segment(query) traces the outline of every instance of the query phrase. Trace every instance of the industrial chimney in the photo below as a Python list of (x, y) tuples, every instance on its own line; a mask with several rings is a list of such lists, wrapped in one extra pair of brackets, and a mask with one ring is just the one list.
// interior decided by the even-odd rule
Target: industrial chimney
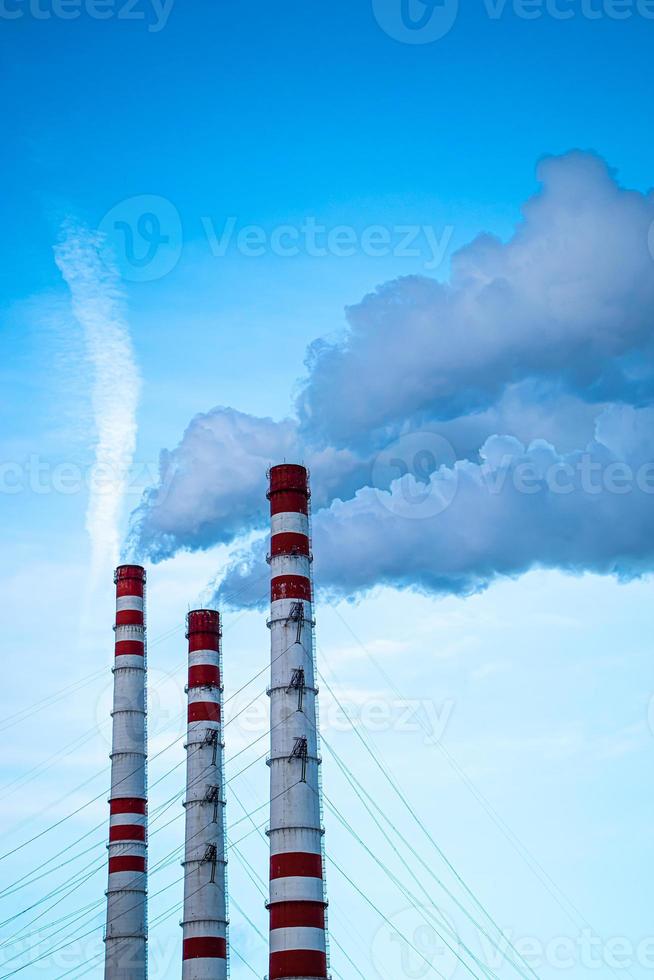
[(225, 795), (223, 744), (221, 736), (221, 633), (219, 612), (202, 609), (189, 612), (187, 618), (189, 661), (188, 689), (187, 780), (185, 807), (186, 820), (184, 870), (183, 955), (182, 980), (226, 980), (228, 974), (225, 821), (224, 817)]
[(308, 474), (304, 466), (283, 464), (270, 469), (271, 553), (271, 681), (270, 828), (270, 943), (269, 980), (313, 980), (328, 976), (321, 789), (319, 770), (316, 689), (314, 660)]
[(114, 577), (116, 588), (116, 603), (113, 719), (107, 907), (105, 942), (105, 980), (145, 980), (147, 971), (147, 783), (146, 760), (146, 656), (145, 633), (145, 571), (141, 566), (124, 565), (117, 568)]

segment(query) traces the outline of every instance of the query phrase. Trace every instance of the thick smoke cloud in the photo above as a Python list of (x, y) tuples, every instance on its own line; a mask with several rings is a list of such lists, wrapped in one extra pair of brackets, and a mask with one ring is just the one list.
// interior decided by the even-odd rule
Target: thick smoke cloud
[(314, 344), (309, 356), (309, 375), (299, 402), (300, 419), (308, 434), (336, 445), (355, 445), (381, 427), (396, 424), (423, 412), (441, 420), (466, 415), (492, 405), (509, 384), (528, 378), (554, 383), (589, 401), (616, 399), (637, 403), (651, 395), (654, 375), (652, 362), (642, 371), (642, 353), (651, 353), (654, 324), (654, 279), (647, 237), (654, 217), (654, 197), (621, 189), (602, 160), (590, 154), (575, 153), (541, 162), (538, 174), (543, 189), (523, 207), (523, 220), (508, 244), (484, 234), (454, 256), (449, 284), (422, 277), (410, 277), (387, 283), (348, 311), (349, 330), (341, 345)]
[[(610, 408), (598, 420), (596, 437), (585, 450), (562, 455), (542, 439), (526, 448), (513, 437), (493, 436), (482, 447), (480, 464), (462, 460), (433, 474), (428, 483), (419, 483), (410, 475), (394, 482), (388, 491), (365, 486), (349, 501), (336, 501), (316, 515), (314, 522), (315, 581), (324, 597), (349, 598), (381, 585), (439, 593), (469, 594), (485, 588), (498, 576), (516, 576), (536, 567), (557, 568), (577, 573), (587, 570), (629, 579), (651, 569), (654, 556), (654, 409)], [(218, 589), (216, 599), (223, 605), (259, 607), (266, 604), (266, 540), (235, 557)]]
[(228, 408), (218, 408), (209, 413), (196, 416), (190, 423), (179, 446), (173, 451), (162, 450), (160, 461), (160, 477), (158, 486), (147, 491), (139, 507), (132, 516), (132, 529), (129, 543), (131, 552), (145, 552), (155, 561), (169, 557), (181, 549), (195, 550), (212, 544), (229, 542), (242, 530), (261, 521), (265, 512), (266, 468), (271, 455), (281, 459), (297, 453), (296, 426), (290, 422), (275, 423), (270, 419), (256, 419)]
[(266, 497), (266, 468), (273, 462), (303, 458), (311, 465), (315, 483), (315, 502), (318, 507), (328, 504), (339, 492), (350, 496), (365, 480), (365, 466), (354, 454), (346, 450), (325, 449), (308, 453), (302, 450), (295, 421), (258, 418), (226, 408), (217, 408), (208, 413), (196, 416), (189, 425), (179, 446), (173, 452), (163, 450), (160, 460), (160, 477), (157, 487), (150, 489), (133, 515), (127, 553), (131, 555), (147, 553), (152, 560), (159, 561), (172, 556), (181, 549), (196, 550), (232, 541), (238, 534), (264, 524), (267, 517)]
[[(325, 447), (316, 450), (302, 441), (297, 421), (258, 418), (226, 408), (218, 408), (193, 418), (176, 450), (161, 452), (159, 485), (147, 491), (141, 504), (133, 513), (125, 557), (148, 555), (154, 562), (169, 558), (180, 550), (196, 550), (232, 542), (238, 535), (266, 524), (267, 516), (265, 496), (267, 466), (285, 459), (307, 463), (311, 471), (314, 510), (327, 506), (336, 498), (348, 499), (371, 481), (377, 450), (373, 444), (367, 452)], [(455, 459), (476, 458), (480, 446), (495, 432), (510, 432), (526, 443), (538, 435), (567, 450), (586, 443), (592, 436), (597, 408), (566, 395), (527, 382), (509, 387), (496, 404), (481, 412), (437, 424), (437, 431), (450, 446)], [(377, 444), (381, 447), (390, 438), (390, 434)]]
[[(641, 410), (654, 398), (654, 261), (649, 246), (654, 219), (654, 196), (622, 189), (604, 162), (595, 155), (576, 152), (542, 161), (538, 173), (542, 188), (523, 208), (523, 219), (507, 244), (484, 234), (454, 256), (449, 282), (413, 276), (385, 284), (347, 311), (347, 329), (338, 344), (316, 342), (309, 350), (295, 418), (275, 422), (219, 407), (192, 420), (177, 449), (162, 452), (159, 485), (147, 492), (131, 523), (130, 553), (160, 561), (180, 551), (227, 543), (266, 524), (266, 466), (285, 459), (307, 463), (312, 472), (317, 577), (328, 590), (347, 595), (383, 582), (432, 590), (473, 591), (500, 574), (515, 574), (535, 564), (636, 574), (650, 557), (627, 539), (642, 521), (640, 541), (645, 533), (648, 496), (595, 495), (582, 492), (525, 494), (510, 489), (490, 494), (484, 483), (499, 448), (513, 454), (518, 473), (528, 463), (547, 458), (552, 466), (613, 453), (616, 461), (637, 455), (626, 443), (624, 406), (634, 407), (633, 424), (642, 428)], [(438, 433), (451, 448), (450, 455), (435, 455), (428, 471), (437, 494), (447, 480), (457, 479), (456, 496), (442, 516), (420, 521), (402, 516), (395, 507), (408, 487), (390, 483), (395, 475), (377, 465), (378, 456), (394, 441), (424, 430)], [(222, 600), (238, 590), (244, 603), (259, 601), (247, 596), (266, 548), (264, 544), (239, 556), (220, 591)], [(620, 431), (614, 442), (606, 443), (610, 419)], [(650, 445), (642, 443), (639, 460), (644, 466)]]

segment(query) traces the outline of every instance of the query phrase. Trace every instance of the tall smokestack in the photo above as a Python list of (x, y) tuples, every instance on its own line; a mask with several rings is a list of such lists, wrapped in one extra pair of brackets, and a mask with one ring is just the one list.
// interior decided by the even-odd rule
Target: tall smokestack
[(221, 633), (219, 613), (212, 610), (194, 610), (187, 615), (187, 631), (189, 655), (187, 761), (186, 817), (184, 875), (183, 948), (183, 980), (226, 980), (228, 974), (225, 821), (224, 817), (225, 795), (223, 744), (221, 736)]
[(123, 565), (115, 571), (116, 599), (114, 686), (109, 845), (109, 865), (105, 945), (105, 980), (145, 980), (147, 969), (147, 784), (146, 759), (146, 655), (145, 632), (145, 571), (141, 566)]
[(321, 786), (319, 771), (316, 689), (315, 682), (309, 512), (309, 488), (307, 471), (303, 466), (283, 464), (270, 469), (271, 543), (271, 682), (270, 829), (270, 949), (269, 980), (296, 978), (304, 980), (327, 977), (326, 901), (324, 876)]

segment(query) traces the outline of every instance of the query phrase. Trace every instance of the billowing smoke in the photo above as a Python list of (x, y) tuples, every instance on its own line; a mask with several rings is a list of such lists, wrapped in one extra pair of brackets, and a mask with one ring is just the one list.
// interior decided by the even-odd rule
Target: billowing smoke
[(523, 207), (524, 219), (507, 245), (485, 234), (453, 256), (451, 281), (445, 284), (423, 277), (410, 277), (387, 283), (348, 311), (349, 330), (341, 344), (314, 343), (309, 360), (310, 373), (299, 401), (299, 416), (309, 435), (337, 445), (356, 445), (381, 428), (417, 418), (447, 419), (469, 415), (496, 402), (508, 385), (528, 378), (559, 386), (583, 399), (639, 402), (653, 392), (654, 274), (647, 238), (654, 216), (654, 197), (621, 189), (602, 160), (590, 154), (574, 153), (545, 160), (538, 169), (543, 189)]
[[(284, 458), (309, 464), (312, 474), (317, 582), (337, 594), (353, 594), (382, 582), (432, 591), (473, 591), (500, 574), (517, 574), (534, 565), (635, 574), (648, 567), (649, 556), (643, 542), (650, 495), (636, 485), (629, 494), (587, 493), (581, 485), (564, 494), (549, 487), (547, 474), (539, 494), (518, 492), (514, 478), (530, 465), (561, 467), (601, 463), (645, 467), (651, 447), (645, 439), (636, 453), (627, 439), (630, 424), (641, 430), (654, 392), (654, 261), (648, 244), (654, 219), (654, 196), (623, 189), (605, 163), (593, 154), (575, 152), (540, 163), (541, 190), (524, 205), (522, 221), (507, 244), (484, 234), (454, 256), (449, 282), (414, 276), (387, 283), (347, 311), (347, 327), (339, 343), (315, 342), (309, 350), (295, 418), (277, 422), (218, 408), (193, 420), (177, 450), (162, 453), (160, 485), (148, 492), (132, 520), (134, 550), (158, 560), (182, 549), (206, 548), (265, 526), (265, 467)], [(262, 542), (229, 567), (220, 598), (239, 593), (238, 603), (256, 602), (251, 586), (265, 550)], [(404, 479), (391, 483), (403, 470), (378, 465), (388, 446), (422, 438), (424, 432), (430, 449), (411, 457)], [(397, 504), (407, 495), (428, 492), (433, 503), (455, 481), (457, 489), (447, 507), (418, 519)], [(434, 433), (449, 450), (432, 453)], [(620, 431), (607, 444), (610, 424)], [(507, 477), (489, 489), (494, 474)], [(497, 452), (508, 459), (497, 468)]]
[[(159, 485), (147, 491), (139, 507), (133, 512), (127, 553), (137, 557), (146, 555), (156, 562), (171, 557), (180, 550), (197, 550), (231, 542), (242, 533), (267, 524), (266, 491), (266, 468), (281, 460), (301, 461), (311, 468), (314, 510), (327, 506), (336, 498), (349, 499), (360, 488), (369, 483), (379, 450), (387, 446), (392, 430), (383, 439), (375, 440), (367, 451), (327, 447), (316, 449), (301, 438), (297, 421), (288, 419), (281, 422), (254, 417), (223, 406), (192, 419), (177, 449), (161, 452)], [(524, 443), (539, 435), (566, 451), (587, 443), (593, 435), (597, 407), (563, 393), (526, 382), (508, 387), (496, 404), (483, 411), (433, 425), (450, 446), (456, 459), (476, 458), (481, 445), (495, 432), (510, 432)]]
[(266, 519), (266, 470), (271, 463), (304, 457), (311, 466), (316, 489), (316, 506), (328, 504), (337, 493), (353, 493), (366, 479), (363, 464), (351, 451), (326, 448), (318, 452), (303, 452), (296, 421), (258, 418), (226, 408), (217, 408), (208, 413), (196, 416), (189, 425), (179, 446), (171, 452), (161, 453), (159, 485), (147, 492), (132, 518), (131, 547), (135, 554), (145, 552), (155, 561), (170, 557), (181, 549), (193, 550), (231, 541), (240, 534), (264, 523)]
[(71, 293), (73, 313), (83, 330), (86, 350), (91, 367), (93, 413), (96, 432), (95, 469), (98, 479), (94, 481), (87, 510), (86, 523), (92, 546), (92, 579), (116, 564), (119, 552), (119, 520), (136, 441), (136, 418), (140, 381), (124, 309), (118, 274), (108, 263), (101, 236), (69, 221), (62, 229), (61, 241), (55, 248), (55, 261)]
[[(349, 501), (335, 501), (316, 515), (313, 526), (316, 581), (323, 596), (348, 599), (380, 585), (417, 589), (424, 592), (467, 594), (483, 589), (499, 575), (516, 576), (536, 567), (556, 568), (578, 573), (586, 570), (631, 578), (651, 569), (654, 558), (654, 408), (610, 407), (599, 417), (596, 437), (584, 450), (562, 455), (542, 439), (526, 448), (512, 436), (492, 436), (481, 449), (481, 462), (459, 461), (451, 468), (442, 467), (423, 483), (410, 474), (393, 482), (389, 490), (364, 487)], [(266, 604), (266, 540), (261, 540), (246, 552), (235, 556), (217, 590), (216, 600), (223, 605), (260, 607)]]

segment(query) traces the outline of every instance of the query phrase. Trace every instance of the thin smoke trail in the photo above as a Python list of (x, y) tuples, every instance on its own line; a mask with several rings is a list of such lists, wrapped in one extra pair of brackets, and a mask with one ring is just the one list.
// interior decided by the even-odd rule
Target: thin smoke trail
[(140, 379), (123, 306), (118, 271), (107, 262), (102, 235), (69, 220), (63, 225), (61, 239), (54, 250), (56, 263), (71, 292), (73, 314), (83, 330), (87, 355), (92, 367), (92, 404), (96, 433), (94, 472), (86, 515), (86, 526), (91, 542), (91, 582), (95, 583), (107, 568), (116, 564), (119, 557), (119, 521), (136, 443), (136, 414), (140, 385)]

